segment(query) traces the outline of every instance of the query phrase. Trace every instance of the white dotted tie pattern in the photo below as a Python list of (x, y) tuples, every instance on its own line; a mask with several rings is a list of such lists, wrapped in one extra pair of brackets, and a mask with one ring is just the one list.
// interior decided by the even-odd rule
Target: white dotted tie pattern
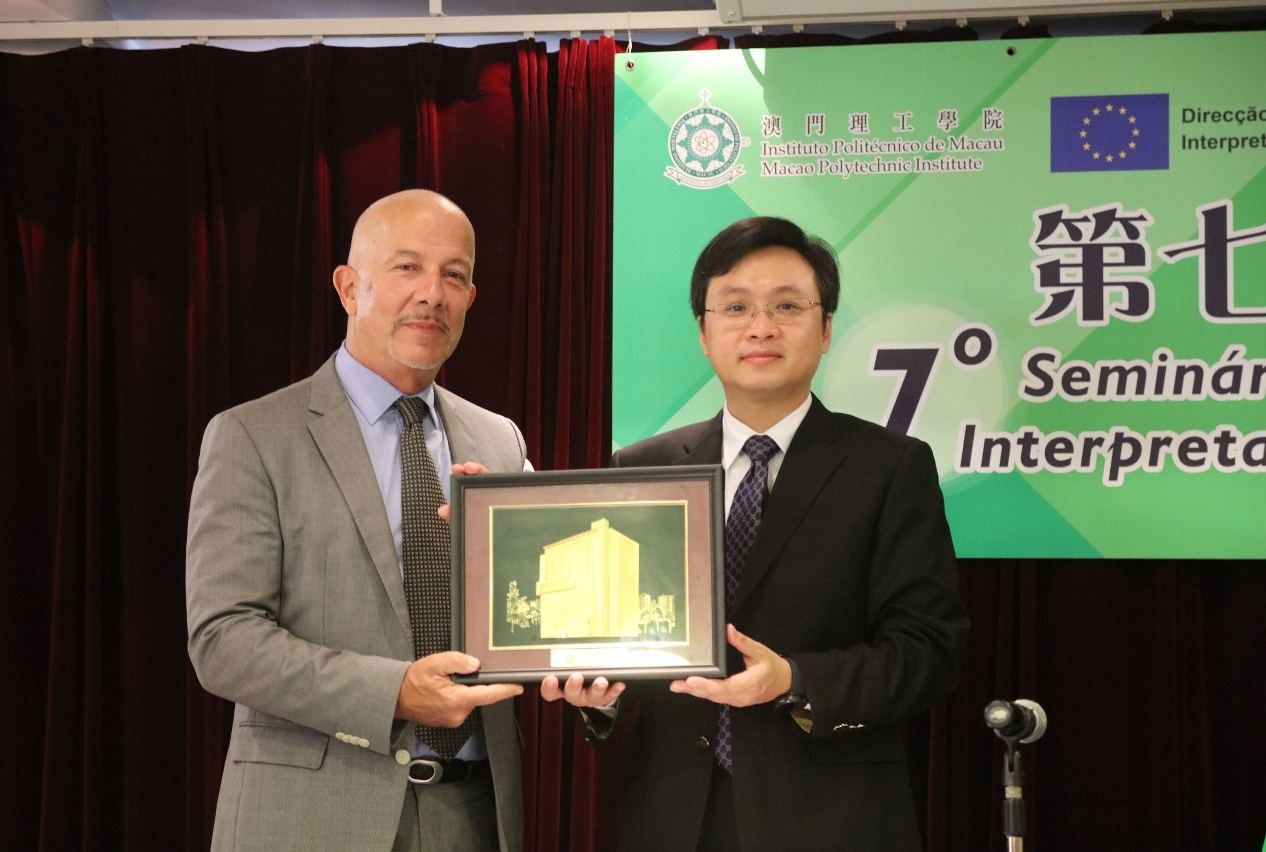
[[(449, 650), (451, 645), (451, 569), (449, 525), (436, 512), (445, 501), (434, 463), (426, 443), (423, 420), (429, 410), (425, 402), (417, 397), (401, 397), (395, 404), (404, 421), (400, 442), (402, 495), (402, 540), (404, 587), (417, 658)], [(476, 709), (457, 729), (416, 725), (417, 735), (443, 759), (452, 759), (469, 737), (475, 733), (478, 720)]]
[[(726, 592), (727, 615), (733, 605), (748, 555), (756, 537), (767, 492), (769, 461), (779, 450), (778, 444), (766, 435), (753, 435), (744, 444), (743, 451), (751, 461), (751, 467), (737, 488), (726, 524), (725, 540)], [(729, 705), (720, 705), (717, 740), (714, 751), (718, 763), (728, 772), (732, 772), (731, 722)]]

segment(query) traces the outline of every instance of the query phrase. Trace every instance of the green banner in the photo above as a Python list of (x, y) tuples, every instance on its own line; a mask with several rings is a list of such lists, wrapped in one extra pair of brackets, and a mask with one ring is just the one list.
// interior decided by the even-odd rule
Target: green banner
[(700, 348), (687, 298), (691, 267), (706, 241), (731, 222), (753, 215), (786, 216), (836, 247), (844, 282), (831, 345), (813, 387), (826, 405), (917, 436), (934, 448), (958, 553), (966, 557), (1263, 558), (1266, 550), (1266, 34), (1236, 33), (622, 55), (616, 59), (613, 440), (618, 447), (716, 414), (725, 397)]

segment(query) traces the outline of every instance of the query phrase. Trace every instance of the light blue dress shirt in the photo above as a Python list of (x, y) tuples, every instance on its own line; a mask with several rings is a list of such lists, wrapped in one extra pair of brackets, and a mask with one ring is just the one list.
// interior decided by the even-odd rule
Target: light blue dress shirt
[[(399, 447), (404, 418), (393, 405), (403, 394), (386, 380), (351, 356), (344, 343), (335, 356), (336, 373), (354, 409), (383, 499), (393, 538), (398, 562), (403, 578), (401, 461)], [(442, 419), (436, 416), (434, 384), (415, 396), (426, 402), (429, 411), (423, 423), (427, 445), (432, 457), (447, 502), (449, 498), (452, 459)], [(464, 760), (482, 760), (488, 756), (483, 731), (481, 727), (463, 745), (455, 757)], [(414, 757), (437, 757), (436, 753), (420, 740), (413, 749)]]

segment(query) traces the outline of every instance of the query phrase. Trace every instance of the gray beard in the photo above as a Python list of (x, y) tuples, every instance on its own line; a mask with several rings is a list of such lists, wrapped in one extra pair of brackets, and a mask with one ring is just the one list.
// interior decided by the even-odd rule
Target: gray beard
[[(456, 341), (452, 341), (452, 337), (449, 337), (449, 343), (442, 357), (434, 363), (424, 363), (420, 361), (412, 361), (395, 351), (395, 329), (392, 329), (391, 337), (387, 343), (387, 353), (396, 361), (413, 370), (428, 372), (439, 369), (453, 352), (453, 347), (456, 346)], [(445, 326), (444, 329), (452, 336), (452, 330)]]
[[(388, 342), (388, 354), (399, 363), (411, 369), (427, 372), (438, 370), (451, 354), (455, 346), (455, 341), (451, 340), (451, 327), (446, 323), (433, 317), (401, 317), (394, 323), (391, 335)], [(450, 336), (450, 343), (439, 360), (433, 363), (426, 363), (408, 359), (397, 353), (394, 344), (394, 333), (399, 326), (414, 319), (436, 319)]]
[(439, 361), (432, 363), (425, 363), (408, 359), (398, 354), (395, 350), (394, 345), (394, 340), (389, 345), (389, 355), (400, 364), (415, 370), (427, 372), (437, 370), (444, 362), (451, 353), (451, 349), (445, 352), (444, 356)]

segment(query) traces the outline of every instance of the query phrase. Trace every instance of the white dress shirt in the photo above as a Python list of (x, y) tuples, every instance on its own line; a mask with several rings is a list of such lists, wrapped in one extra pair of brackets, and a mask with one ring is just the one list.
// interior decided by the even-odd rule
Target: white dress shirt
[[(725, 472), (724, 507), (727, 520), (737, 488), (751, 467), (751, 461), (742, 450), (747, 440), (757, 432), (734, 417), (726, 405), (722, 415), (722, 463)], [(771, 491), (788, 449), (811, 404), (812, 396), (808, 395), (798, 407), (763, 434), (774, 440), (780, 449), (769, 459), (767, 485)]]

